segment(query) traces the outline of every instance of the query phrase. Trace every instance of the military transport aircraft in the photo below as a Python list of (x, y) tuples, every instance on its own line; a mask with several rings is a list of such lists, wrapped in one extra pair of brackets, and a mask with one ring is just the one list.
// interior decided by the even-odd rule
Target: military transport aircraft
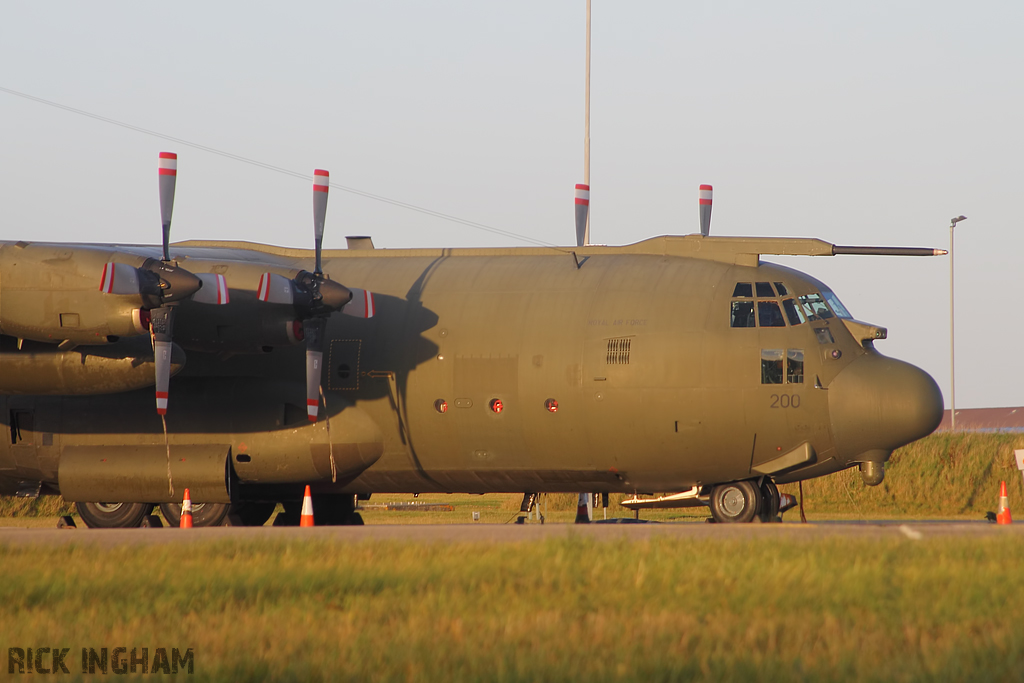
[(303, 485), (312, 484), (318, 523), (359, 523), (354, 501), (375, 492), (657, 492), (696, 489), (720, 523), (776, 519), (779, 483), (798, 481), (857, 466), (867, 484), (879, 484), (893, 449), (931, 433), (942, 417), (943, 397), (929, 374), (875, 350), (886, 328), (854, 320), (829, 287), (803, 273), (759, 260), (762, 255), (939, 255), (934, 249), (837, 246), (817, 239), (710, 237), (711, 187), (701, 186), (700, 234), (657, 237), (626, 246), (451, 249), (375, 249), (369, 237), (349, 237), (347, 250), (321, 250), (329, 181), (325, 171), (314, 173), (314, 251), (217, 240), (169, 244), (177, 156), (163, 152), (158, 163), (164, 244), (150, 246), (0, 242), (0, 416), (10, 435), (0, 440), (0, 494), (62, 494), (92, 527), (137, 527), (158, 503), (172, 519), (185, 486), (198, 504), (195, 524), (264, 524), (279, 501), (296, 522)]

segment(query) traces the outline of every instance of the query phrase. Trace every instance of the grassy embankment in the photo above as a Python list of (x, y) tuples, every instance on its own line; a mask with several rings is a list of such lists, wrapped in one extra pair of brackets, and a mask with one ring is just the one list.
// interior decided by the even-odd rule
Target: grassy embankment
[(127, 546), (110, 549), (94, 546), (0, 546), (0, 647), (70, 647), (68, 681), (78, 678), (81, 647), (135, 647), (194, 648), (195, 681), (320, 680), (386, 681), (821, 680), (1018, 680), (1024, 663), (1024, 547), (1016, 536), (979, 539), (950, 538), (810, 539), (776, 534), (742, 540), (591, 541), (575, 537), (531, 543), (434, 544), (305, 540)]
[[(809, 519), (946, 518), (981, 519), (986, 511), (995, 509), (1000, 480), (1008, 481), (1011, 509), (1019, 505), (1024, 516), (1024, 481), (1016, 468), (1013, 449), (1024, 448), (1024, 434), (938, 433), (898, 450), (891, 459), (884, 482), (878, 487), (865, 487), (856, 468), (803, 483), (805, 510)], [(362, 513), (367, 524), (424, 523), (470, 523), (473, 511), (481, 512), (481, 523), (503, 523), (514, 519), (521, 499), (518, 495), (465, 496), (422, 495), (417, 502), (442, 502), (454, 505), (455, 512), (420, 512), (367, 510)], [(0, 498), (0, 518), (21, 517), (19, 524), (28, 523), (30, 517), (52, 518), (62, 514), (73, 514), (74, 508), (57, 497), (46, 497), (35, 500)], [(576, 495), (560, 494), (541, 498), (542, 511), (546, 503), (546, 518), (552, 522), (571, 522), (575, 514)], [(698, 521), (709, 516), (705, 508), (685, 510), (645, 511), (640, 514), (644, 519)], [(609, 517), (633, 516), (631, 512), (616, 505), (625, 495), (612, 495)], [(374, 504), (392, 501), (413, 501), (412, 495), (377, 495), (370, 502)], [(796, 521), (799, 513), (792, 511), (786, 514), (786, 521)], [(782, 490), (796, 495), (797, 485), (787, 485)]]

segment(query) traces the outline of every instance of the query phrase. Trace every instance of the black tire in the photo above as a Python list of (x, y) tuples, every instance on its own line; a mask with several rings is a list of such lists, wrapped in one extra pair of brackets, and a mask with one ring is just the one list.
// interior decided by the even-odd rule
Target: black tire
[[(230, 509), (230, 505), (213, 503), (193, 503), (193, 527), (210, 527), (222, 525)], [(169, 526), (179, 527), (181, 514), (181, 503), (165, 503), (160, 505), (160, 509)]]
[(364, 523), (363, 519), (360, 513), (354, 512), (349, 515), (346, 525), (362, 526)]
[(761, 483), (760, 490), (762, 498), (762, 509), (759, 516), (760, 520), (764, 523), (772, 523), (782, 521), (779, 516), (780, 498), (779, 490), (770, 477), (766, 476)]
[(85, 503), (79, 502), (75, 504), (80, 516), (87, 526), (91, 528), (138, 528), (144, 520), (152, 511), (155, 505), (147, 503)]
[[(355, 496), (348, 494), (342, 495), (312, 495), (312, 500), (314, 515), (315, 526), (339, 526), (355, 524), (351, 519), (355, 513), (356, 501)], [(359, 524), (363, 522), (360, 517)]]
[(754, 482), (748, 481), (740, 481), (715, 486), (711, 495), (710, 504), (712, 515), (718, 523), (745, 523), (750, 522), (759, 514), (761, 507), (761, 492)]
[(276, 503), (244, 502), (231, 505), (228, 515), (231, 525), (236, 526), (248, 526), (255, 527), (265, 525), (272, 515), (276, 507)]

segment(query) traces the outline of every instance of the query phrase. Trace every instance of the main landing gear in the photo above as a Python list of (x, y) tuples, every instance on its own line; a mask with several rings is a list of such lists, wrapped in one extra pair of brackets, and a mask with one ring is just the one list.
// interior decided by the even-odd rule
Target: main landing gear
[(709, 503), (714, 521), (721, 523), (748, 523), (756, 520), (765, 523), (781, 521), (779, 514), (780, 495), (777, 487), (769, 477), (764, 477), (759, 480), (747, 480), (717, 485), (712, 490)]
[[(229, 522), (236, 526), (261, 526), (268, 521), (274, 510), (275, 503), (244, 502), (232, 504), (210, 503), (198, 503), (193, 506), (193, 527), (221, 526)], [(148, 503), (84, 503), (78, 502), (76, 507), (83, 521), (89, 528), (135, 528), (140, 526), (145, 518), (153, 512), (155, 505)], [(169, 526), (177, 527), (180, 521), (181, 505), (176, 503), (166, 503), (159, 506)]]

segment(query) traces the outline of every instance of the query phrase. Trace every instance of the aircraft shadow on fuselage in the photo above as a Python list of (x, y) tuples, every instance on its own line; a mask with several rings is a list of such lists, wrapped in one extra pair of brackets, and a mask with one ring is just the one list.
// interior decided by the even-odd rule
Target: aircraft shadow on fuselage
[[(222, 434), (292, 430), (308, 425), (305, 404), (305, 348), (301, 343), (262, 353), (205, 353), (187, 349), (185, 369), (171, 379), (167, 426), (169, 434)], [(410, 291), (410, 299), (375, 293), (376, 316), (364, 320), (337, 313), (329, 318), (321, 384), (325, 399), (321, 406), (321, 415), (337, 415), (353, 406), (356, 401), (388, 398), (404, 420), (404, 398), (408, 375), (414, 367), (436, 357), (440, 348), (423, 334), (437, 325), (438, 316), (419, 302), (420, 278)], [(163, 426), (156, 410), (153, 386), (133, 391), (98, 395), (0, 396), (0, 423), (9, 431), (14, 409), (34, 411), (36, 431), (73, 434), (163, 435)], [(78, 353), (105, 355), (107, 347), (79, 347)]]

